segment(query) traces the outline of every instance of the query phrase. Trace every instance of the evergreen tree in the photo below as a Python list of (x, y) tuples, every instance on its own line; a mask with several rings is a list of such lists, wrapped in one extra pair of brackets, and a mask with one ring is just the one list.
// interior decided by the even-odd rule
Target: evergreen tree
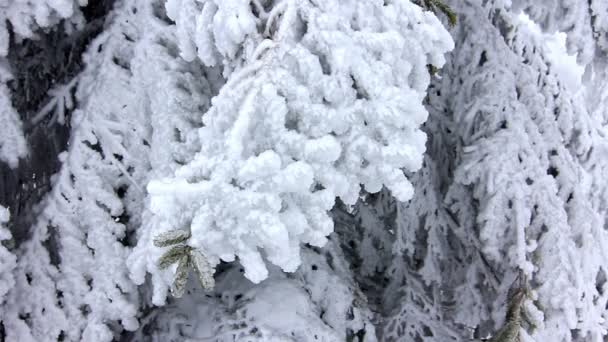
[[(105, 0), (100, 4), (71, 0), (0, 0), (0, 162), (7, 164), (0, 172), (13, 172), (28, 153), (28, 127), (57, 123), (70, 134), (49, 190), (35, 206), (18, 196), (0, 205), (0, 339), (11, 341), (440, 341), (603, 341), (608, 335), (607, 253), (608, 173), (608, 5), (605, 1), (451, 0)], [(19, 112), (35, 84), (15, 84), (26, 73), (52, 78), (40, 99), (30, 99), (34, 112)], [(33, 207), (28, 226), (10, 221), (8, 208)], [(86, 47), (81, 57), (54, 47), (49, 38)], [(35, 41), (48, 48), (38, 55), (10, 53)], [(31, 64), (44, 63), (44, 52), (54, 63), (21, 71), (15, 58), (31, 58)], [(60, 74), (50, 70), (63, 59), (74, 69)], [(109, 13), (91, 13), (105, 7)]]
[[(417, 194), (397, 217), (400, 239), (396, 244), (406, 260), (396, 259), (394, 268), (404, 276), (391, 278), (395, 288), (387, 292), (389, 303), (395, 303), (394, 292), (404, 298), (387, 325), (387, 340), (397, 340), (407, 332), (411, 337), (432, 340), (445, 335), (445, 328), (454, 327), (460, 334), (455, 340), (496, 335), (494, 340), (504, 340), (506, 310), (513, 304), (507, 293), (521, 271), (525, 276), (531, 292), (518, 305), (522, 308), (521, 329), (516, 335), (523, 340), (550, 341), (601, 341), (606, 332), (604, 255), (596, 253), (606, 242), (605, 224), (606, 220), (605, 184), (596, 172), (606, 169), (605, 157), (601, 156), (606, 144), (602, 105), (589, 106), (585, 91), (570, 88), (562, 82), (548, 59), (548, 49), (515, 9), (497, 1), (493, 2), (449, 3), (459, 15), (458, 26), (452, 30), (456, 46), (438, 79), (430, 86), (428, 107), (431, 115), (426, 125), (430, 138), (427, 163), (420, 176), (429, 179), (417, 181)], [(424, 323), (408, 329), (412, 310), (407, 299), (417, 296), (423, 298), (423, 312), (430, 316)], [(584, 57), (592, 47), (580, 45), (579, 61), (587, 62), (588, 73), (593, 73), (599, 62)], [(606, 88), (595, 73), (595, 90), (601, 94)], [(530, 3), (528, 9), (537, 13), (544, 10), (542, 4)], [(594, 45), (591, 36), (584, 38)], [(468, 329), (472, 336), (462, 335)], [(552, 2), (548, 10), (556, 10)]]

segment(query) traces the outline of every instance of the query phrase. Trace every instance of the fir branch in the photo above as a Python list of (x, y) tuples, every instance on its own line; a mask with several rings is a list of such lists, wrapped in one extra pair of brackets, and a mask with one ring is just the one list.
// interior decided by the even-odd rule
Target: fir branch
[(177, 298), (183, 297), (182, 296), (185, 291), (185, 288), (187, 283), (189, 272), (189, 256), (185, 254), (179, 261), (174, 280), (171, 290), (172, 295)]
[(175, 263), (181, 260), (184, 256), (188, 256), (189, 253), (192, 247), (184, 245), (179, 245), (170, 249), (166, 252), (159, 258), (158, 265), (159, 269), (165, 269)]
[(438, 8), (443, 14), (447, 16), (449, 26), (452, 27), (456, 25), (457, 23), (457, 17), (454, 11), (447, 5), (441, 0), (429, 0), (426, 2), (430, 2), (433, 3), (434, 7)]
[(439, 12), (443, 13), (447, 17), (449, 26), (452, 27), (457, 24), (457, 16), (455, 12), (447, 5), (441, 0), (418, 0), (413, 2), (427, 10), (431, 11), (436, 14)]
[(192, 249), (190, 255), (190, 261), (197, 275), (201, 285), (205, 290), (209, 290), (213, 288), (215, 284), (213, 276), (214, 270), (209, 264), (207, 259), (200, 251), (196, 249)]
[(509, 295), (507, 311), (505, 319), (505, 323), (495, 336), (490, 339), (489, 342), (520, 342), (520, 330), (522, 326), (522, 315), (523, 305), (528, 296), (529, 291), (523, 275), (520, 275), (519, 279), (520, 285), (512, 290)]
[(170, 230), (166, 232), (160, 234), (155, 237), (153, 241), (154, 246), (159, 247), (165, 247), (178, 244), (186, 241), (190, 236), (190, 232), (179, 229), (174, 230)]

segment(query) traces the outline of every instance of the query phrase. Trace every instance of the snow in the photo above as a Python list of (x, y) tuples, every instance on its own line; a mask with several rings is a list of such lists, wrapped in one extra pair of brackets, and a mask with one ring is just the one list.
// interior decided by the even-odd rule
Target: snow
[(13, 32), (18, 39), (25, 38), (31, 38), (36, 35), (35, 31), (40, 27), (48, 27), (56, 25), (62, 19), (67, 19), (77, 25), (81, 23), (83, 19), (78, 7), (86, 5), (86, 0), (79, 2), (75, 0), (0, 0), (0, 23), (0, 57), (5, 57), (8, 52), (9, 36), (6, 21), (10, 22)]
[[(402, 202), (410, 199), (414, 191), (401, 169), (414, 171), (420, 167), (426, 138), (419, 128), (428, 115), (421, 104), (428, 81), (427, 64), (442, 65), (444, 53), (452, 47), (452, 41), (434, 16), (405, 1), (398, 1), (386, 6), (370, 1), (351, 3), (332, 1), (322, 5), (303, 2), (285, 1), (254, 15), (246, 0), (206, 1), (198, 5), (190, 1), (170, 1), (167, 5), (168, 15), (176, 21), (182, 57), (191, 60), (195, 45), (198, 51), (215, 51), (214, 56), (220, 56), (227, 81), (203, 118), (204, 125), (199, 131), (199, 139), (205, 142), (191, 163), (177, 170), (170, 186), (161, 186), (155, 179), (150, 183), (151, 209), (163, 230), (189, 223), (192, 234), (189, 245), (204, 252), (215, 265), (226, 255), (230, 260), (237, 255), (245, 268), (245, 275), (257, 284), (267, 276), (262, 250), (267, 260), (292, 273), (300, 263), (299, 245), (306, 242), (321, 247), (334, 226), (326, 213), (333, 207), (336, 196), (348, 204), (354, 204), (358, 197), (361, 183), (369, 192), (376, 192), (386, 185)], [(213, 67), (218, 60), (205, 54), (200, 61)], [(183, 8), (202, 6), (197, 18)], [(266, 23), (263, 33), (256, 29), (255, 22)], [(406, 62), (389, 67), (399, 58)], [(376, 17), (368, 17), (366, 13), (377, 13)]]
[[(605, 219), (605, 182), (594, 176), (606, 169), (605, 154), (592, 152), (606, 147), (604, 99), (605, 87), (602, 81), (601, 29), (595, 38), (584, 34), (586, 2), (565, 1), (553, 2), (502, 2), (466, 3), (453, 1), (449, 3), (460, 18), (452, 33), (457, 45), (442, 71), (442, 77), (431, 82), (428, 106), (430, 117), (426, 124), (429, 140), (423, 168), (412, 180), (416, 194), (411, 202), (397, 204), (395, 242), (391, 245), (396, 254), (390, 267), (383, 274), (390, 278), (383, 306), (390, 311), (382, 336), (392, 341), (407, 336), (412, 339), (429, 340), (472, 339), (494, 335), (503, 325), (509, 292), (520, 274), (527, 275), (531, 293), (524, 306), (520, 338), (529, 341), (602, 341), (606, 333), (605, 306), (604, 253), (591, 252), (601, 250), (607, 235), (601, 228)], [(582, 55), (594, 49), (598, 54), (592, 62)], [(562, 13), (562, 5), (572, 11)]]
[[(14, 285), (15, 282), (12, 273), (12, 271), (16, 263), (16, 257), (6, 248), (2, 245), (0, 245), (0, 304), (4, 303), (4, 298)], [(5, 224), (9, 221), (9, 212), (7, 208), (0, 206), (0, 243), (7, 240), (11, 240), (12, 236)], [(2, 317), (1, 312), (0, 317)]]
[[(195, 341), (461, 341), (494, 336), (504, 328), (514, 291), (527, 296), (515, 312), (525, 320), (518, 328), (521, 341), (604, 341), (608, 330), (606, 264), (608, 183), (604, 180), (608, 167), (606, 62), (608, 22), (605, 1), (469, 1), (445, 0), (460, 20), (449, 32), (440, 21), (445, 15), (421, 10), (429, 1), (389, 0), (127, 0), (115, 3), (98, 36), (91, 40), (82, 58), (84, 69), (64, 84), (55, 84), (39, 113), (26, 113), (34, 124), (48, 116), (70, 130), (70, 140), (48, 192), (32, 212), (31, 225), (16, 233), (23, 223), (9, 222), (8, 210), (0, 206), (0, 318), (8, 341), (190, 340)], [(9, 44), (23, 44), (26, 39), (47, 39), (40, 30), (84, 28), (83, 0), (0, 1), (0, 157), (11, 168), (27, 153), (20, 119), (10, 102)]]
[(566, 45), (566, 40), (567, 36), (564, 32), (546, 33), (542, 32), (540, 26), (533, 21), (527, 14), (521, 13), (517, 18), (529, 28), (533, 34), (537, 36), (547, 50), (547, 58), (551, 63), (553, 68), (560, 78), (571, 91), (575, 92), (581, 90), (582, 82), (582, 78), (585, 70), (584, 66), (577, 64), (577, 53), (569, 54)]
[(22, 128), (22, 123), (19, 115), (13, 107), (11, 102), (10, 93), (6, 83), (13, 79), (6, 59), (0, 56), (0, 120), (4, 124), (0, 126), (0, 161), (7, 163), (9, 167), (13, 168), (17, 167), (19, 159), (27, 155), (27, 147)]
[[(301, 254), (306, 267), (301, 267), (291, 276), (283, 272), (277, 266), (268, 266), (269, 277), (259, 284), (253, 284), (245, 278), (239, 269), (241, 266), (237, 263), (217, 276), (216, 290), (204, 295), (197, 293), (194, 283), (189, 286), (190, 297), (177, 300), (170, 305), (160, 308), (147, 324), (158, 327), (151, 330), (153, 340), (163, 341), (178, 335), (193, 341), (206, 341), (210, 340), (229, 341), (233, 339), (248, 341), (324, 341), (328, 342), (349, 340), (355, 338), (355, 332), (365, 337), (365, 341), (377, 342), (375, 330), (371, 322), (372, 313), (367, 310), (364, 302), (355, 291), (355, 285), (347, 270), (348, 266), (334, 243), (330, 242), (322, 253), (305, 247)], [(327, 260), (334, 260), (330, 264)]]

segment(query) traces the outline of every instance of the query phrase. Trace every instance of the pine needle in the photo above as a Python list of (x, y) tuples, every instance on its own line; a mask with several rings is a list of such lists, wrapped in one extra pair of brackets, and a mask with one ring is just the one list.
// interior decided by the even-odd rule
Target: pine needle
[(184, 245), (179, 245), (172, 248), (163, 254), (158, 261), (158, 266), (160, 270), (165, 269), (178, 261), (185, 256), (189, 254), (191, 247)]
[(215, 284), (213, 276), (214, 270), (209, 264), (207, 259), (199, 250), (193, 249), (190, 255), (190, 261), (192, 266), (195, 270), (201, 285), (205, 290), (209, 290), (213, 288)]
[(436, 8), (437, 8), (447, 17), (449, 26), (452, 27), (456, 25), (457, 23), (457, 17), (456, 15), (451, 8), (442, 1), (440, 0), (431, 0), (431, 1)]
[(527, 298), (528, 294), (528, 290), (523, 275), (520, 275), (520, 280), (523, 284), (516, 288), (513, 288), (513, 293), (509, 294), (509, 299), (507, 311), (505, 319), (505, 323), (501, 329), (497, 332), (495, 336), (490, 339), (489, 342), (520, 342), (520, 331), (522, 324), (522, 314), (523, 304)]
[(457, 16), (453, 10), (441, 0), (423, 0), (423, 4), (421, 1), (415, 1), (415, 3), (427, 10), (431, 11), (436, 14), (439, 12), (443, 13), (447, 17), (449, 26), (452, 27), (457, 24)]
[(166, 232), (162, 233), (158, 235), (154, 238), (153, 243), (156, 247), (165, 247), (181, 243), (186, 241), (190, 237), (190, 233), (187, 231), (179, 229), (174, 230), (170, 230)]
[(188, 278), (189, 270), (189, 256), (185, 254), (179, 261), (174, 280), (171, 290), (172, 295), (177, 298), (181, 298), (185, 290)]

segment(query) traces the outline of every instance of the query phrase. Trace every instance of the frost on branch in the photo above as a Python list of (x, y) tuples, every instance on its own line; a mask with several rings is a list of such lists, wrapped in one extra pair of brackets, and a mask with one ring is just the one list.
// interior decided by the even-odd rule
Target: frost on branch
[[(429, 130), (428, 161), (416, 182), (418, 194), (410, 204), (400, 206), (397, 244), (406, 262), (396, 259), (386, 297), (395, 302), (401, 297), (386, 328), (395, 341), (400, 337), (400, 329), (424, 334), (424, 329), (409, 329), (411, 306), (420, 307), (443, 321), (441, 325), (431, 318), (425, 323), (433, 336), (444, 336), (442, 328), (453, 327), (454, 340), (499, 336), (504, 325), (508, 289), (520, 271), (529, 279), (530, 295), (523, 303), (521, 337), (531, 341), (602, 341), (606, 333), (606, 254), (600, 251), (607, 242), (606, 225), (607, 182), (600, 174), (607, 171), (606, 152), (608, 147), (602, 114), (587, 110), (583, 92), (575, 92), (564, 85), (547, 59), (545, 46), (502, 1), (475, 3), (451, 1), (450, 5), (460, 16), (459, 31), (453, 33), (457, 46), (445, 65), (441, 79), (434, 80), (429, 93)], [(407, 298), (424, 298), (411, 305)]]
[[(190, 295), (178, 299), (171, 299), (171, 304), (157, 308), (144, 319), (143, 326), (134, 337), (136, 341), (150, 339), (164, 342), (178, 337), (182, 339), (207, 339), (215, 341), (288, 342), (313, 341), (377, 341), (372, 312), (368, 309), (366, 299), (358, 287), (341, 250), (335, 241), (331, 241), (322, 249), (307, 246), (302, 248), (302, 265), (294, 274), (286, 274), (277, 267), (269, 264), (269, 278), (260, 284), (253, 284), (245, 279), (238, 263), (225, 264), (216, 276), (217, 283), (212, 293), (197, 292), (199, 287), (191, 281), (186, 290)], [(151, 336), (145, 335), (145, 331), (150, 331)]]
[(591, 62), (593, 58), (600, 57), (606, 58), (608, 51), (608, 2), (601, 0), (580, 1), (576, 0), (556, 0), (539, 2), (531, 0), (513, 0), (514, 13), (522, 9), (545, 30), (552, 32), (560, 31), (567, 34), (567, 46), (570, 53), (578, 53), (578, 61), (585, 65)]
[[(606, 305), (604, 290), (596, 285), (607, 259), (605, 255), (591, 255), (590, 251), (600, 249), (608, 237), (604, 229), (606, 185), (596, 173), (606, 169), (605, 153), (607, 142), (601, 130), (601, 119), (588, 112), (581, 96), (569, 91), (554, 74), (544, 56), (544, 50), (525, 27), (518, 26), (510, 17), (496, 15), (495, 22), (503, 20), (515, 28), (510, 34), (493, 38), (492, 48), (482, 48), (489, 37), (470, 34), (465, 38), (477, 43), (461, 45), (474, 47), (469, 51), (464, 48), (455, 55), (454, 65), (463, 66), (453, 75), (465, 79), (464, 84), (453, 84), (458, 95), (449, 100), (465, 110), (454, 110), (457, 130), (463, 143), (461, 161), (454, 172), (456, 182), (448, 195), (449, 206), (460, 222), (465, 222), (470, 215), (461, 192), (465, 189), (472, 191), (475, 221), (471, 228), (479, 231), (482, 252), (494, 269), (500, 283), (497, 293), (503, 293), (513, 268), (522, 270), (530, 280), (532, 290), (538, 296), (531, 307), (542, 312), (544, 317), (530, 336), (538, 340), (576, 340), (577, 335), (596, 340), (606, 332), (605, 314), (597, 309)], [(492, 315), (496, 323), (501, 321), (495, 305)], [(470, 25), (479, 29), (479, 21), (472, 18)], [(479, 63), (470, 63), (470, 56), (475, 56)]]
[[(606, 172), (606, 140), (602, 127), (606, 113), (599, 100), (588, 107), (585, 102), (598, 87), (590, 86), (581, 93), (564, 85), (548, 60), (544, 43), (519, 21), (518, 14), (501, 1), (471, 2), (446, 1), (459, 15), (458, 27), (453, 33), (457, 48), (449, 55), (440, 79), (434, 79), (429, 89), (428, 104), (430, 117), (424, 129), (430, 136), (423, 168), (412, 179), (417, 195), (408, 203), (397, 204), (395, 256), (386, 274), (390, 280), (384, 295), (384, 309), (388, 313), (382, 334), (384, 340), (456, 341), (489, 338), (493, 341), (501, 340), (516, 331), (522, 341), (603, 341), (606, 333), (606, 297), (605, 253), (596, 253), (605, 243), (606, 183), (600, 172)], [(529, 274), (531, 294), (520, 301), (508, 296), (509, 288), (520, 271)], [(557, 2), (535, 3), (531, 8), (550, 7)], [(508, 313), (514, 303), (519, 308), (516, 316)]]
[[(383, 339), (387, 341), (413, 340), (426, 341), (463, 341), (466, 335), (463, 328), (454, 324), (450, 309), (454, 300), (452, 286), (462, 283), (462, 278), (466, 273), (466, 264), (484, 265), (475, 251), (474, 237), (459, 233), (443, 207), (442, 191), (450, 179), (448, 175), (453, 143), (442, 134), (431, 133), (449, 130), (449, 121), (433, 111), (425, 127), (430, 136), (427, 153), (422, 168), (412, 178), (416, 194), (411, 201), (404, 203), (396, 203), (396, 211), (391, 225), (395, 232), (391, 249), (393, 256), (383, 275), (388, 279), (388, 283), (383, 289), (382, 304), (387, 316), (382, 327)], [(463, 316), (476, 317), (479, 313), (466, 307)], [(472, 302), (477, 304), (481, 294), (472, 291)], [(461, 257), (466, 259), (465, 266), (460, 263)], [(484, 288), (480, 288), (479, 292), (483, 293)], [(431, 87), (429, 93), (435, 92)], [(461, 310), (453, 310), (458, 314)]]
[(72, 93), (78, 82), (78, 78), (71, 79), (71, 81), (64, 85), (62, 84), (54, 87), (47, 92), (50, 98), (50, 99), (38, 112), (31, 120), (32, 124), (37, 124), (45, 118), (49, 113), (53, 113), (48, 124), (57, 123), (61, 125), (66, 125), (66, 112), (74, 108), (74, 103)]
[[(76, 76), (78, 83), (67, 85), (76, 89), (69, 123), (71, 130), (68, 149), (60, 155), (61, 168), (52, 180), (52, 189), (39, 206), (40, 212), (33, 213), (37, 218), (26, 241), (22, 244), (15, 274), (17, 291), (12, 294), (7, 302), (8, 319), (3, 321), (9, 341), (29, 341), (63, 340), (70, 341), (111, 341), (137, 328), (139, 308), (148, 304), (140, 300), (137, 285), (144, 282), (137, 277), (146, 271), (146, 261), (155, 266), (162, 248), (152, 248), (159, 253), (150, 258), (141, 250), (131, 248), (137, 239), (151, 245), (154, 235), (146, 228), (154, 225), (146, 209), (144, 185), (150, 175), (157, 176), (171, 175), (178, 166), (187, 163), (200, 145), (196, 129), (201, 126), (201, 114), (208, 107), (209, 97), (216, 92), (206, 81), (206, 76), (198, 65), (190, 65), (177, 56), (174, 40), (174, 29), (154, 8), (159, 4), (148, 0), (128, 0), (117, 4), (106, 23), (104, 32), (91, 41), (83, 58), (86, 69)], [(202, 269), (206, 262), (194, 253), (189, 267), (199, 267), (201, 278), (211, 273)], [(131, 256), (142, 263), (129, 264)], [(58, 94), (72, 95), (56, 87)]]
[(19, 115), (13, 107), (11, 101), (10, 92), (6, 84), (12, 77), (8, 67), (8, 63), (4, 58), (0, 56), (0, 144), (0, 161), (7, 163), (10, 167), (15, 168), (18, 163), (18, 159), (26, 155), (27, 151), (25, 137), (23, 136), (22, 125)]
[(182, 230), (173, 230), (162, 233), (155, 237), (153, 242), (156, 247), (165, 247), (181, 243), (186, 241), (190, 236), (189, 232)]
[[(190, 162), (201, 147), (198, 130), (202, 125), (202, 114), (209, 109), (211, 96), (217, 94), (219, 88), (224, 82), (219, 75), (219, 71), (213, 68), (201, 68), (200, 63), (190, 63), (183, 60), (176, 45), (176, 27), (157, 17), (148, 17), (155, 11), (154, 6), (162, 6), (163, 1), (158, 2), (142, 1), (137, 12), (154, 25), (147, 27), (134, 54), (131, 68), (138, 83), (140, 100), (146, 102), (149, 115), (150, 135), (146, 138), (151, 150), (148, 155), (151, 168), (150, 177), (162, 178), (172, 176), (179, 167)], [(177, 228), (158, 229), (159, 222), (150, 212), (150, 208), (147, 204), (142, 210), (142, 223), (137, 232), (137, 243), (127, 261), (131, 279), (137, 284), (144, 284), (148, 270), (158, 270), (159, 261), (168, 248), (154, 246), (160, 243), (154, 241)], [(154, 291), (152, 302), (157, 305), (164, 304), (166, 295), (175, 280), (175, 268), (169, 267), (164, 271), (151, 274)], [(174, 233), (190, 236), (190, 229), (182, 229)], [(212, 279), (206, 277), (204, 283), (210, 286)], [(197, 271), (192, 264), (189, 270)], [(183, 242), (177, 236), (175, 241)], [(192, 260), (202, 265), (198, 260)]]
[(12, 31), (18, 39), (29, 38), (34, 38), (37, 28), (45, 28), (53, 26), (57, 24), (63, 19), (70, 19), (69, 23), (78, 25), (82, 23), (84, 19), (78, 7), (87, 5), (88, 0), (0, 0), (0, 57), (5, 57), (8, 53), (10, 37), (7, 22), (11, 24)]
[(52, 188), (39, 206), (27, 240), (20, 246), (18, 263), (15, 273), (17, 285), (6, 306), (10, 316), (5, 322), (8, 340), (27, 341), (67, 340), (110, 341), (124, 329), (133, 331), (137, 326), (138, 297), (135, 284), (130, 280), (125, 262), (129, 251), (129, 233), (138, 223), (142, 197), (141, 184), (148, 168), (146, 156), (147, 150), (143, 138), (146, 132), (141, 100), (137, 96), (137, 86), (127, 66), (138, 35), (137, 30), (131, 23), (137, 19), (130, 10), (120, 12), (103, 33), (93, 40), (83, 58), (86, 68), (80, 75), (74, 100), (75, 108), (70, 121), (71, 133), (67, 151), (60, 154), (61, 168), (52, 179)]
[(154, 239), (154, 245), (157, 247), (172, 247), (159, 258), (158, 265), (159, 269), (165, 269), (174, 264), (177, 264), (176, 272), (172, 287), (172, 292), (174, 296), (180, 298), (183, 294), (188, 278), (190, 268), (194, 269), (198, 277), (202, 287), (205, 289), (211, 289), (214, 285), (213, 275), (214, 271), (210, 266), (205, 256), (199, 251), (183, 244), (190, 236), (189, 233), (183, 230), (172, 230), (161, 234)]
[(603, 0), (580, 1), (576, 0), (557, 0), (540, 2), (529, 0), (517, 0), (513, 2), (514, 11), (523, 10), (533, 21), (537, 23), (545, 30), (552, 33), (558, 31), (566, 34), (566, 46), (569, 53), (576, 54), (578, 63), (586, 67), (585, 77), (587, 82), (586, 99), (589, 104), (589, 109), (604, 117), (604, 123), (608, 118), (608, 113), (605, 109), (608, 105), (608, 86), (605, 80), (608, 78), (608, 2)]
[[(3, 245), (12, 238), (12, 236), (9, 230), (5, 225), (9, 219), (9, 210), (0, 205), (0, 307), (4, 301), (4, 297), (14, 285), (15, 282), (12, 273), (16, 263), (16, 257)], [(0, 312), (0, 320), (3, 318)]]
[(0, 161), (6, 162), (10, 167), (15, 168), (19, 158), (25, 156), (27, 152), (25, 138), (23, 137), (22, 124), (18, 114), (11, 104), (10, 91), (5, 84), (12, 78), (6, 58), (9, 52), (9, 45), (18, 43), (23, 39), (36, 39), (36, 31), (41, 28), (49, 28), (58, 24), (63, 20), (66, 32), (83, 23), (84, 18), (78, 7), (87, 5), (87, 0), (0, 0), (0, 123)]
[[(300, 263), (300, 243), (322, 246), (334, 226), (327, 214), (337, 197), (350, 206), (358, 200), (361, 183), (372, 194), (385, 186), (401, 201), (410, 199), (414, 190), (401, 169), (413, 171), (421, 166), (426, 136), (418, 129), (428, 115), (421, 103), (429, 80), (427, 64), (442, 66), (444, 53), (452, 47), (452, 41), (435, 16), (408, 1), (331, 1), (319, 2), (292, 1), (256, 3), (252, 10), (246, 1), (206, 1), (196, 5), (191, 1), (172, 1), (168, 3), (168, 14), (177, 21), (180, 46), (184, 55), (191, 58), (196, 46), (202, 61), (210, 66), (220, 62), (227, 80), (203, 118), (204, 126), (199, 131), (200, 140), (204, 143), (192, 161), (177, 170), (174, 176), (150, 181), (151, 209), (157, 221), (155, 234), (172, 229), (189, 229), (192, 235), (187, 244), (205, 253), (213, 267), (221, 260), (231, 261), (238, 257), (245, 269), (245, 276), (255, 283), (265, 279), (267, 272), (261, 252), (272, 263), (287, 271), (294, 271)], [(178, 9), (184, 6), (202, 6), (196, 17)]]

